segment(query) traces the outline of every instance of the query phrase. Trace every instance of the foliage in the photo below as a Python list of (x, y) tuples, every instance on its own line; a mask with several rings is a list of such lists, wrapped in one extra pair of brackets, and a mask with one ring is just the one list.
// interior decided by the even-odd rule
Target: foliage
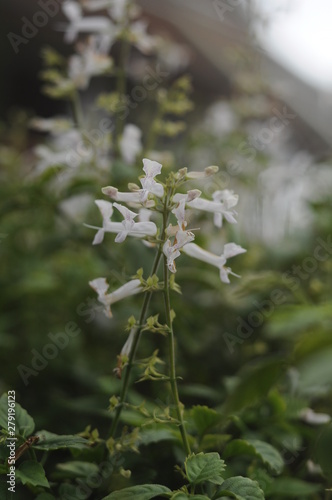
[[(81, 37), (75, 53), (68, 60), (51, 48), (43, 50), (45, 92), (50, 98), (64, 100), (72, 107), (72, 118), (32, 118), (20, 111), (2, 136), (0, 190), (1, 201), (0, 258), (5, 264), (2, 274), (0, 349), (3, 394), (0, 400), (0, 496), (6, 499), (10, 469), (8, 444), (15, 438), (16, 498), (46, 500), (90, 498), (95, 500), (168, 498), (172, 500), (319, 498), (331, 488), (331, 313), (331, 202), (323, 199), (310, 206), (315, 222), (297, 247), (254, 244), (227, 222), (215, 230), (200, 211), (193, 233), (200, 247), (215, 248), (230, 240), (240, 241), (249, 251), (233, 264), (237, 272), (242, 270), (243, 278), (226, 285), (230, 271), (223, 263), (217, 273), (212, 271), (207, 260), (194, 266), (179, 241), (189, 230), (177, 203), (171, 199), (185, 181), (187, 211), (195, 211), (195, 199), (210, 201), (213, 193), (225, 191), (222, 174), (231, 172), (213, 167), (195, 172), (202, 158), (223, 166), (238, 154), (235, 149), (246, 137), (246, 124), (255, 114), (244, 91), (234, 104), (237, 124), (216, 136), (209, 120), (206, 128), (194, 120), (191, 78), (162, 69), (149, 89), (126, 77), (131, 51), (159, 64), (159, 41), (147, 33), (134, 2), (105, 2), (107, 33), (105, 39)], [(104, 244), (91, 246), (91, 229), (82, 223), (99, 224), (93, 200), (105, 196), (126, 194), (128, 181), (130, 196), (146, 190), (145, 209), (153, 209), (152, 220), (139, 222), (150, 228), (164, 217), (162, 229), (145, 236), (145, 246), (132, 237), (123, 246), (110, 243), (106, 234)], [(106, 78), (109, 91), (94, 97), (96, 109), (101, 109), (98, 123), (90, 121), (82, 101), (93, 77)], [(268, 158), (260, 152), (247, 170), (241, 168), (233, 178), (235, 186), (254, 193), (255, 173), (264, 169)], [(144, 156), (163, 164), (163, 175), (155, 184), (137, 168)], [(152, 249), (156, 249), (160, 259), (168, 242), (170, 251), (163, 275), (155, 268), (149, 276)], [(68, 29), (81, 26), (77, 2), (67, 2)], [(237, 198), (231, 193), (223, 202), (223, 217), (231, 223)], [(9, 432), (9, 393), (16, 391), (14, 436)], [(132, 282), (133, 287), (125, 302), (119, 300), (115, 292)], [(101, 292), (95, 276), (106, 276), (111, 293)], [(82, 4), (87, 23), (90, 18), (93, 1)], [(178, 249), (182, 254), (175, 279), (175, 254)], [(165, 215), (173, 218), (173, 226), (166, 232)], [(112, 215), (112, 223), (120, 225), (121, 213)], [(88, 289), (87, 282), (93, 283), (98, 296)], [(203, 195), (195, 193), (199, 178)], [(140, 310), (139, 301), (136, 292), (144, 295)], [(31, 149), (36, 138), (43, 143)]]

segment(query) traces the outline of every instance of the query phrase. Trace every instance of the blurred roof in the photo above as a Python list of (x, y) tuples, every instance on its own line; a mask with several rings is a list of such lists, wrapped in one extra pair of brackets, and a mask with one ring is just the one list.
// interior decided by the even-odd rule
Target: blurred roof
[(233, 47), (244, 47), (254, 63), (251, 71), (259, 71), (261, 75), (268, 83), (275, 97), (283, 102), (297, 114), (300, 120), (296, 120), (296, 124), (304, 138), (304, 144), (308, 150), (323, 157), (329, 152), (332, 145), (332, 131), (330, 125), (332, 121), (332, 95), (308, 84), (269, 56), (265, 50), (256, 45), (253, 37), (250, 32), (249, 18), (245, 18), (245, 12), (238, 7), (223, 9), (229, 4), (215, 0), (169, 0), (165, 2), (157, 2), (153, 0), (139, 0), (138, 2), (147, 14), (165, 22), (170, 25), (178, 32), (217, 69), (220, 77), (232, 81), (238, 68), (227, 58), (227, 51)]

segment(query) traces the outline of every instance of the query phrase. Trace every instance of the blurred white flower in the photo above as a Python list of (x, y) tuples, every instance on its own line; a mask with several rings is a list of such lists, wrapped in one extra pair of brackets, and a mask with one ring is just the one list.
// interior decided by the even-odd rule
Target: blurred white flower
[(237, 128), (238, 124), (238, 119), (236, 115), (231, 107), (228, 102), (224, 101), (220, 101), (215, 103), (211, 105), (207, 112), (205, 120), (205, 126), (207, 130), (211, 132), (218, 137), (222, 137), (230, 133)]
[(141, 142), (142, 133), (140, 129), (136, 125), (130, 124), (125, 125), (122, 137), (120, 141), (120, 149), (122, 157), (128, 164), (133, 164), (138, 154), (142, 149), (142, 140)]
[(108, 45), (112, 43), (116, 36), (116, 29), (112, 21), (104, 16), (97, 16), (83, 17), (82, 8), (75, 0), (68, 0), (62, 4), (62, 9), (67, 18), (69, 19), (70, 23), (65, 29), (65, 40), (67, 43), (71, 43), (75, 41), (79, 33), (95, 33), (102, 37), (105, 36), (109, 44), (103, 44), (104, 49)]
[(98, 295), (98, 299), (104, 306), (104, 312), (107, 317), (112, 317), (111, 305), (129, 296), (134, 295), (143, 291), (141, 283), (139, 279), (135, 279), (128, 282), (116, 290), (108, 294), (107, 293), (109, 285), (104, 277), (100, 277), (89, 282), (89, 285), (96, 291)]
[(301, 410), (300, 415), (301, 420), (302, 420), (307, 423), (313, 425), (320, 425), (328, 423), (331, 421), (331, 416), (325, 413), (317, 413), (313, 410), (310, 408), (305, 408)]
[(91, 36), (86, 44), (79, 44), (79, 50), (80, 54), (75, 54), (69, 58), (68, 75), (70, 79), (78, 89), (85, 89), (88, 87), (91, 77), (100, 75), (109, 70), (112, 66), (112, 61), (110, 57), (103, 53), (98, 48), (98, 41), (95, 36)]
[(138, 20), (131, 24), (130, 29), (133, 44), (144, 54), (150, 54), (156, 47), (157, 42), (156, 37), (148, 34), (147, 31), (147, 21)]
[(234, 243), (228, 243), (224, 245), (224, 252), (219, 256), (212, 253), (203, 249), (194, 243), (189, 243), (183, 247), (182, 251), (188, 255), (202, 261), (215, 266), (219, 269), (220, 273), (220, 278), (222, 282), (226, 283), (230, 283), (228, 275), (233, 275), (239, 278), (239, 276), (232, 272), (231, 268), (225, 267), (227, 260), (228, 259), (242, 253), (247, 252), (242, 247)]

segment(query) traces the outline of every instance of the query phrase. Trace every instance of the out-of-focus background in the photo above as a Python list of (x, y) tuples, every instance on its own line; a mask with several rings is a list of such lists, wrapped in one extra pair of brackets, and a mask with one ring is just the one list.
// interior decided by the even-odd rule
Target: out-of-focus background
[[(159, 138), (154, 147), (171, 165), (196, 170), (212, 164), (221, 167), (218, 176), (201, 189), (208, 198), (215, 189), (230, 189), (239, 194), (238, 223), (216, 232), (211, 223), (202, 223), (202, 240), (216, 253), (226, 241), (235, 241), (248, 251), (234, 262), (233, 270), (243, 277), (226, 287), (208, 267), (191, 269), (189, 260), (179, 261), (177, 278), (183, 290), (183, 297), (174, 299), (179, 331), (178, 346), (179, 374), (184, 378), (181, 395), (187, 404), (222, 404), (247, 364), (269, 361), (275, 354), (282, 359), (283, 387), (291, 388), (281, 413), (289, 410), (288, 402), (331, 414), (332, 349), (331, 328), (332, 223), (331, 214), (332, 77), (331, 38), (331, 2), (303, 0), (169, 0), (165, 2), (139, 0), (148, 33), (163, 40), (158, 58), (133, 48), (127, 67), (127, 92), (141, 86), (148, 71), (168, 89), (181, 75), (191, 75), (193, 108), (184, 119), (188, 127), (176, 137)], [(16, 388), (18, 400), (32, 412), (39, 428), (46, 427), (57, 432), (78, 432), (91, 422), (106, 428), (108, 397), (120, 387), (112, 372), (125, 339), (124, 328), (128, 315), (138, 313), (139, 305), (133, 300), (118, 304), (111, 322), (99, 312), (88, 280), (107, 275), (114, 288), (142, 266), (149, 268), (149, 249), (138, 250), (131, 240), (123, 251), (108, 238), (100, 247), (92, 247), (93, 232), (83, 224), (101, 224), (93, 200), (101, 198), (100, 187), (109, 184), (124, 187), (141, 173), (141, 161), (127, 165), (104, 155), (100, 169), (88, 164), (57, 184), (47, 166), (47, 156), (41, 145), (68, 152), (70, 146), (59, 138), (30, 127), (32, 117), (50, 118), (56, 115), (72, 116), (67, 101), (50, 99), (41, 92), (42, 48), (49, 45), (66, 57), (73, 53), (73, 45), (64, 42), (64, 27), (68, 20), (61, 9), (35, 32), (21, 30), (41, 8), (39, 2), (4, 0), (0, 6), (1, 71), (0, 88), (1, 143), (0, 162), (0, 256), (1, 267), (0, 314), (0, 389)], [(81, 95), (88, 131), (94, 129), (101, 116), (94, 103), (97, 93), (111, 90), (113, 79), (97, 77)], [(52, 358), (42, 361), (42, 353), (52, 333), (63, 332), (72, 321), (81, 332)], [(128, 121), (144, 129), (154, 115), (154, 104), (148, 98), (130, 111)], [(291, 463), (295, 475), (310, 457), (310, 433), (293, 431), (304, 458)], [(142, 356), (159, 346), (159, 340), (143, 338)], [(143, 395), (153, 398), (157, 390), (148, 382), (140, 389)], [(264, 406), (260, 417), (266, 424), (266, 434), (272, 433), (271, 421), (265, 420)], [(291, 423), (284, 432), (292, 437)], [(115, 45), (114, 58), (119, 55)]]

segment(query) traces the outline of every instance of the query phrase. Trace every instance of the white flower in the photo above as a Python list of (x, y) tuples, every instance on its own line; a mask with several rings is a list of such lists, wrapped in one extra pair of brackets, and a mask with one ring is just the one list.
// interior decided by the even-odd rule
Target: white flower
[(112, 186), (107, 186), (103, 188), (102, 187), (102, 192), (114, 200), (121, 202), (130, 203), (139, 203), (140, 205), (141, 200), (141, 196), (140, 191), (126, 192), (119, 192), (118, 189)]
[(176, 268), (174, 260), (181, 255), (180, 250), (182, 248), (189, 243), (195, 239), (194, 235), (191, 231), (178, 230), (176, 233), (173, 245), (169, 239), (167, 239), (163, 246), (163, 252), (167, 259), (167, 265), (169, 270), (174, 273), (176, 272)]
[(222, 191), (217, 191), (215, 194), (214, 201), (208, 200), (198, 197), (191, 201), (187, 201), (187, 207), (194, 208), (200, 210), (209, 212), (214, 213), (214, 222), (217, 227), (221, 227), (223, 217), (225, 217), (228, 222), (233, 224), (237, 222), (234, 216), (237, 215), (237, 212), (231, 208), (236, 204), (238, 200), (238, 196), (233, 194), (233, 192), (226, 190)]
[(179, 228), (183, 230), (184, 230), (187, 225), (187, 221), (185, 219), (185, 210), (186, 198), (181, 198), (176, 207), (172, 210), (172, 212), (175, 216), (177, 220)]
[(239, 196), (233, 193), (235, 192), (228, 190), (218, 190), (213, 193), (212, 197), (215, 202), (222, 202), (224, 209), (222, 212), (218, 212), (214, 214), (214, 224), (218, 227), (222, 227), (222, 222), (223, 216), (230, 223), (235, 223), (237, 222), (234, 216), (238, 213), (234, 210), (231, 209), (237, 205)]
[(208, 166), (202, 172), (200, 171), (194, 171), (188, 172), (186, 168), (181, 170), (184, 172), (186, 178), (189, 179), (198, 179), (205, 178), (212, 175), (216, 174), (218, 172), (219, 168), (218, 166)]
[(138, 214), (130, 210), (126, 207), (117, 203), (114, 203), (114, 205), (120, 212), (123, 215), (124, 219), (121, 223), (123, 227), (122, 231), (118, 232), (117, 237), (116, 235), (115, 242), (119, 243), (124, 241), (126, 239), (127, 235), (133, 232), (134, 227), (136, 223), (135, 223), (134, 219)]
[(139, 293), (143, 291), (141, 283), (139, 279), (135, 279), (128, 282), (116, 290), (108, 294), (107, 293), (109, 285), (104, 277), (100, 277), (89, 282), (89, 285), (96, 291), (98, 295), (98, 299), (104, 306), (104, 312), (107, 317), (112, 317), (111, 305), (129, 296)]
[(104, 35), (110, 38), (114, 39), (116, 35), (115, 28), (111, 20), (103, 16), (99, 16), (83, 17), (82, 9), (76, 1), (69, 0), (62, 4), (62, 10), (71, 23), (66, 27), (65, 40), (68, 44), (74, 42), (79, 32), (92, 33), (96, 33), (99, 35)]
[(132, 164), (135, 160), (138, 154), (142, 149), (142, 143), (141, 139), (142, 133), (140, 129), (135, 125), (131, 124), (127, 124), (124, 128), (124, 132), (120, 141), (120, 149), (122, 157), (127, 163)]
[(205, 126), (207, 130), (219, 138), (224, 136), (230, 133), (237, 127), (238, 123), (238, 119), (232, 108), (228, 102), (222, 101), (214, 103), (209, 107), (205, 121)]
[(154, 177), (161, 173), (162, 166), (160, 163), (144, 158), (143, 161), (143, 170), (146, 174), (145, 177), (141, 178), (140, 181), (143, 189), (141, 191), (141, 201), (144, 202), (147, 198), (149, 193), (153, 194), (160, 198), (164, 195), (164, 189), (162, 185), (154, 180)]
[(100, 51), (97, 45), (98, 41), (95, 36), (91, 36), (86, 44), (79, 46), (80, 54), (76, 54), (70, 57), (69, 61), (68, 74), (69, 77), (78, 89), (85, 89), (88, 87), (91, 77), (99, 75), (104, 73), (112, 67), (112, 61), (110, 57)]
[[(112, 232), (111, 229), (112, 225), (117, 224), (111, 222), (110, 219), (113, 213), (113, 204), (104, 200), (95, 200), (95, 203), (98, 207), (102, 215), (103, 219), (103, 227), (98, 230), (93, 241), (93, 245), (99, 244), (103, 241), (105, 232)], [(90, 227), (92, 226), (87, 226)]]
[(317, 413), (313, 410), (310, 408), (305, 408), (303, 409), (302, 409), (299, 416), (305, 422), (312, 425), (320, 425), (328, 423), (331, 421), (331, 416), (325, 413)]
[(147, 22), (139, 20), (131, 24), (130, 30), (133, 37), (133, 41), (136, 47), (144, 54), (149, 54), (155, 49), (156, 45), (156, 37), (152, 36), (147, 33)]
[(219, 256), (212, 253), (203, 249), (197, 245), (193, 243), (189, 243), (183, 247), (182, 251), (188, 255), (202, 261), (215, 266), (219, 268), (221, 281), (225, 283), (230, 283), (228, 275), (230, 274), (239, 277), (239, 276), (232, 272), (230, 268), (226, 267), (225, 266), (227, 259), (235, 256), (242, 253), (247, 252), (242, 247), (234, 243), (228, 243), (224, 245), (224, 252)]
[[(101, 213), (103, 218), (103, 223), (102, 228), (100, 228), (86, 224), (86, 226), (98, 230), (93, 241), (93, 245), (99, 244), (103, 241), (105, 232), (116, 233), (115, 242), (119, 243), (123, 242), (128, 235), (135, 237), (142, 238), (149, 236), (154, 236), (157, 232), (157, 226), (152, 222), (139, 222), (135, 223), (133, 219), (138, 215), (127, 208), (117, 203), (113, 204), (104, 200), (94, 200)], [(113, 206), (119, 210), (124, 217), (123, 222), (112, 222), (110, 219), (113, 213)]]

